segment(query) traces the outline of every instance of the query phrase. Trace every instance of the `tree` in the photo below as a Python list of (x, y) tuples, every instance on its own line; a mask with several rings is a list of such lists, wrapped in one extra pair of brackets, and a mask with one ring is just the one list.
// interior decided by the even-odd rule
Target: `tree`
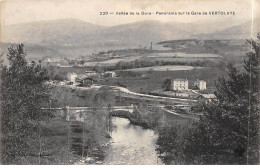
[(182, 164), (182, 152), (183, 142), (182, 135), (186, 133), (187, 129), (187, 126), (182, 126), (175, 123), (174, 125), (169, 126), (165, 126), (161, 127), (158, 131), (159, 133), (158, 138), (156, 144), (157, 144), (156, 151), (159, 156), (165, 164)]
[(176, 141), (177, 135), (177, 131), (175, 127), (170, 128), (164, 127), (159, 130), (160, 134), (159, 133), (158, 139), (156, 143), (158, 146), (156, 149), (157, 153), (162, 160), (165, 164), (171, 164), (172, 161), (174, 157), (177, 147)]
[[(115, 104), (115, 96), (113, 92), (111, 87), (105, 86), (104, 86), (100, 88), (94, 96), (92, 101), (93, 103), (94, 114), (97, 114), (95, 115), (101, 117), (104, 116), (105, 118), (105, 128), (106, 126), (107, 134), (109, 135), (111, 128), (111, 118), (110, 114), (112, 106)], [(96, 113), (96, 109), (99, 108), (106, 108), (106, 110), (100, 110), (101, 113)]]
[(171, 85), (171, 80), (169, 79), (167, 79), (162, 83), (161, 88), (166, 91), (167, 90), (169, 90)]
[(42, 83), (47, 80), (47, 73), (45, 69), (39, 64), (32, 62), (28, 64), (25, 58), (27, 53), (23, 50), (24, 45), (20, 43), (16, 48), (12, 47), (8, 48), (9, 53), (7, 55), (9, 66), (1, 64), (1, 94), (2, 118), (1, 122), (2, 132), (2, 160), (4, 164), (10, 164), (14, 158), (21, 156), (26, 156), (30, 154), (28, 140), (34, 133), (38, 131), (40, 121), (51, 115), (47, 112), (43, 113), (40, 108), (47, 105), (49, 98), (49, 91), (47, 86)]
[[(229, 72), (229, 78), (227, 79), (220, 77), (216, 85), (217, 90), (215, 93), (217, 100), (207, 104), (204, 104), (205, 111), (203, 116), (197, 124), (193, 127), (194, 129), (190, 130), (189, 135), (186, 140), (186, 149), (196, 148), (193, 151), (187, 150), (186, 153), (190, 157), (195, 157), (201, 155), (224, 155), (222, 156), (232, 155), (237, 157), (239, 163), (246, 164), (258, 163), (259, 153), (259, 96), (259, 72), (260, 68), (259, 64), (260, 58), (260, 43), (252, 40), (248, 40), (253, 50), (247, 54), (248, 59), (244, 60), (244, 70), (242, 73), (231, 65), (228, 66)], [(260, 34), (258, 34), (258, 38), (260, 41)]]
[[(164, 143), (158, 142), (158, 148), (163, 151), (168, 153), (169, 159), (188, 164), (257, 164), (259, 161), (259, 83), (259, 75), (260, 67), (259, 63), (260, 59), (260, 43), (253, 40), (248, 40), (252, 48), (251, 52), (247, 53), (248, 58), (244, 60), (244, 70), (241, 72), (231, 65), (228, 66), (229, 71), (228, 78), (221, 77), (216, 84), (216, 99), (208, 103), (202, 104), (203, 108), (203, 114), (198, 122), (192, 123), (191, 128), (187, 127), (183, 135), (176, 134), (176, 129), (171, 129), (172, 133), (167, 133), (163, 139), (167, 142), (170, 138), (170, 142), (174, 144), (168, 146)], [(158, 141), (162, 139), (159, 131), (159, 136)], [(258, 34), (258, 40), (260, 40), (260, 34)], [(176, 153), (177, 147), (180, 152)], [(178, 135), (177, 137), (173, 137), (173, 135)], [(173, 151), (167, 151), (168, 149)]]
[(104, 72), (104, 68), (98, 65), (96, 65), (93, 67), (93, 71), (95, 71), (99, 73), (103, 73)]
[(97, 92), (93, 98), (92, 103), (93, 101), (93, 106), (97, 108), (98, 107), (108, 107), (109, 104), (110, 106), (114, 104), (115, 102), (115, 96), (113, 92), (111, 87), (107, 86), (104, 86), (100, 88)]
[(153, 68), (149, 68), (148, 73), (153, 73), (155, 70)]

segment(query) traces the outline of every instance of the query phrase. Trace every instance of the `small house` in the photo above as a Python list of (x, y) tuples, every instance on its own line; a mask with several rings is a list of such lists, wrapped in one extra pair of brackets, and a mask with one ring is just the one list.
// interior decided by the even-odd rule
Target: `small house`
[(92, 85), (97, 82), (96, 80), (91, 77), (89, 77), (85, 75), (79, 75), (79, 78), (77, 78), (77, 82), (79, 82), (81, 86), (85, 86), (86, 87), (87, 86), (88, 87)]
[(67, 78), (70, 82), (75, 83), (76, 82), (77, 74), (75, 73), (68, 73), (67, 76)]
[(99, 74), (98, 73), (94, 71), (85, 71), (85, 75), (89, 77), (95, 76)]
[(198, 102), (203, 103), (208, 103), (212, 101), (212, 100), (216, 98), (217, 97), (213, 94), (202, 94), (198, 96), (198, 98), (197, 96)]
[(105, 71), (104, 77), (116, 77), (116, 73), (112, 71), (107, 71), (106, 73)]
[(201, 90), (205, 90), (206, 88), (206, 82), (204, 80), (200, 80), (196, 79), (198, 80), (194, 82), (194, 88)]

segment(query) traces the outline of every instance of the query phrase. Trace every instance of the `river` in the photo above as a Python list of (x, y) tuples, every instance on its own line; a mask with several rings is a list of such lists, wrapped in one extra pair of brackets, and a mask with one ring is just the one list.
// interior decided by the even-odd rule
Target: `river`
[(143, 129), (142, 127), (131, 124), (128, 119), (123, 118), (113, 117), (112, 119), (113, 125), (117, 127), (113, 130), (112, 135), (111, 144), (107, 152), (107, 156), (106, 156), (103, 164), (114, 164), (112, 165), (119, 164), (124, 164), (128, 165), (132, 164), (139, 165), (146, 165), (163, 164), (157, 156), (155, 149), (156, 145), (157, 136), (152, 130), (148, 129)]

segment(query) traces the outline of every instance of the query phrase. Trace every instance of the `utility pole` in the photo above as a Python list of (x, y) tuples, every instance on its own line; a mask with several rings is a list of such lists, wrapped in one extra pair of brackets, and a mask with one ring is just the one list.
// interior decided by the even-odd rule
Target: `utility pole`
[(49, 99), (49, 103), (50, 101), (49, 105), (50, 111), (51, 109), (51, 105), (52, 99)]
[[(82, 160), (84, 156), (84, 122), (82, 122)], [(83, 115), (83, 117), (84, 117), (84, 116)], [(84, 120), (84, 119), (83, 118), (83, 120)]]
[(70, 119), (70, 113), (69, 106), (64, 107), (66, 108), (67, 114), (67, 118), (69, 123), (68, 126), (68, 142), (67, 143), (68, 147), (67, 145), (68, 149), (68, 154), (69, 156), (70, 146), (70, 141), (71, 135), (71, 131), (70, 124), (71, 126)]
[(83, 118), (82, 121), (82, 160), (84, 156), (84, 141), (85, 143), (84, 138), (85, 129), (84, 128), (85, 120), (87, 116), (86, 117), (84, 111), (82, 117)]

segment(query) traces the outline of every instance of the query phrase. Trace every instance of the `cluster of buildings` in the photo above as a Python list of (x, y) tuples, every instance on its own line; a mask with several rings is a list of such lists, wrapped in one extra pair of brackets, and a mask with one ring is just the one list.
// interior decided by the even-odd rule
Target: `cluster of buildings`
[[(178, 78), (176, 79), (171, 79), (170, 81), (169, 88), (166, 89), (176, 91), (181, 91), (188, 90), (189, 81), (186, 79)], [(202, 80), (198, 80), (197, 78), (197, 82), (196, 80), (193, 85), (194, 89), (203, 90), (207, 89), (206, 88), (206, 81)]]
[[(188, 87), (189, 81), (186, 79), (178, 78), (176, 79), (171, 79), (170, 82), (168, 90), (177, 91), (185, 91), (189, 90), (189, 85)], [(203, 94), (196, 92), (195, 93), (197, 94), (194, 98), (198, 100), (199, 103), (206, 103), (210, 102), (217, 97), (213, 94)], [(206, 90), (206, 81), (197, 79), (197, 80), (193, 82), (193, 91), (196, 90)]]
[(49, 65), (61, 67), (72, 67), (69, 65), (67, 60), (63, 58), (45, 58), (42, 60), (42, 64), (45, 65)]
[(108, 71), (103, 73), (98, 73), (94, 71), (85, 71), (85, 74), (79, 74), (79, 75), (73, 72), (74, 73), (68, 73), (67, 75), (67, 79), (70, 83), (71, 84), (76, 85), (76, 83), (82, 84), (91, 85), (95, 82), (96, 82), (96, 79), (99, 78), (116, 77), (116, 73), (112, 71)]

